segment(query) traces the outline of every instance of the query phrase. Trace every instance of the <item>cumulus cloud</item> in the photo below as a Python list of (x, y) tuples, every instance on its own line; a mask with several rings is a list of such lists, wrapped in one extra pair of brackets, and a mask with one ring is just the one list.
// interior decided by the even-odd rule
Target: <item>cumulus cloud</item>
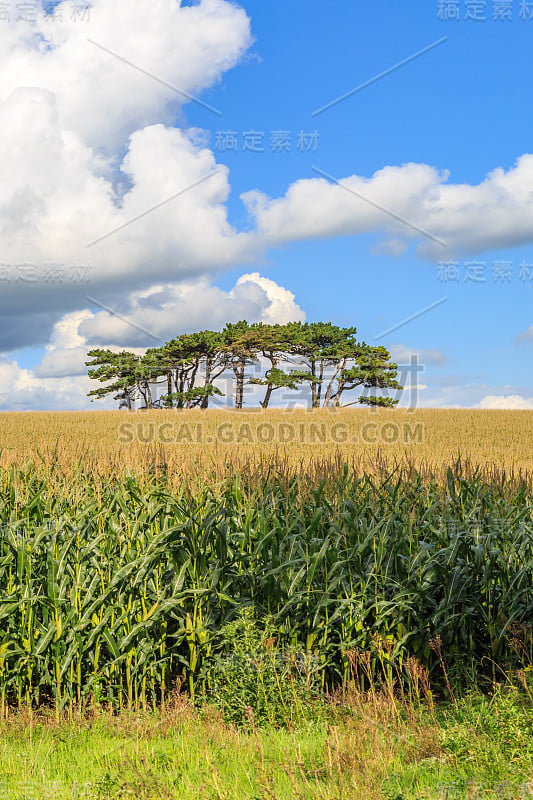
[(289, 322), (305, 320), (305, 313), (295, 302), (295, 295), (285, 288), (278, 285), (272, 280), (261, 276), (257, 271), (240, 277), (233, 292), (250, 290), (258, 286), (267, 302), (263, 301), (261, 315), (256, 321), (272, 324), (285, 324)]
[(152, 123), (154, 119), (170, 125), (183, 104), (220, 80), (222, 74), (238, 62), (251, 43), (250, 22), (244, 11), (226, 0), (205, 0), (191, 7), (182, 7), (180, 0), (89, 0), (89, 13), (80, 20), (79, 3), (64, 0), (56, 6), (53, 16), (41, 12), (34, 23), (1, 26), (0, 39), (2, 58), (0, 91), (6, 99), (20, 86), (38, 87), (56, 98), (56, 111), (63, 130), (68, 131), (87, 146), (114, 155), (131, 133)]
[[(197, 147), (190, 135), (182, 131), (155, 125), (137, 132), (131, 137), (123, 165), (132, 182), (132, 187), (117, 205), (110, 182), (95, 175), (91, 163), (92, 155), (75, 140), (40, 126), (37, 113), (29, 151), (40, 150), (42, 140), (53, 150), (57, 143), (60, 152), (57, 157), (45, 154), (44, 162), (48, 165), (40, 184), (22, 155), (0, 161), (0, 237), (4, 262), (12, 266), (3, 283), (0, 305), (1, 311), (41, 312), (44, 303), (50, 312), (78, 307), (88, 292), (101, 294), (146, 284), (148, 279), (173, 280), (207, 271), (215, 266), (219, 269), (251, 257), (250, 234), (237, 234), (228, 223), (225, 204), (229, 193), (227, 170), (217, 166), (212, 151)], [(50, 98), (39, 96), (35, 104), (47, 120), (52, 116)], [(57, 264), (64, 272), (61, 280), (47, 279), (52, 264)], [(85, 265), (87, 274), (84, 282), (75, 276), (74, 265)], [(0, 132), (0, 143), (8, 153), (8, 137), (3, 128)], [(33, 275), (21, 273), (23, 264), (35, 266)], [(144, 213), (169, 198), (174, 198), (149, 214)], [(27, 99), (14, 98), (12, 104), (25, 106)], [(181, 196), (173, 197), (186, 187), (192, 187)]]
[(500, 409), (523, 410), (533, 410), (533, 397), (527, 398), (517, 394), (510, 395), (489, 395), (483, 398), (477, 406), (478, 408), (485, 409)]
[(179, 333), (207, 328), (216, 330), (222, 328), (226, 322), (234, 322), (241, 320), (285, 323), (289, 321), (303, 321), (306, 315), (295, 302), (294, 294), (258, 273), (240, 276), (234, 288), (227, 292), (209, 284), (205, 278), (191, 283), (153, 285), (147, 290), (132, 293), (126, 300), (111, 312), (102, 310), (81, 321), (79, 330), (89, 345), (150, 346), (174, 337)]
[[(160, 281), (173, 281), (252, 260), (257, 249), (249, 234), (241, 234), (228, 223), (226, 203), (230, 190), (227, 168), (218, 165), (199, 130), (173, 127), (184, 102), (192, 103), (201, 91), (219, 80), (242, 56), (251, 43), (250, 23), (246, 13), (228, 0), (207, 0), (183, 8), (178, 0), (92, 0), (88, 24), (74, 20), (74, 3), (62, 0), (51, 17), (41, 13), (35, 24), (0, 25), (0, 111), (2, 118), (0, 149), (10, 157), (0, 160), (0, 242), (2, 261), (0, 312), (8, 317), (0, 341), (0, 351), (38, 343), (33, 332), (40, 328), (40, 345), (47, 341), (56, 322), (67, 312), (86, 307), (88, 293), (103, 299)], [(71, 278), (76, 265), (88, 268), (88, 282)], [(26, 314), (27, 335), (18, 329), (16, 315)], [(49, 278), (52, 265), (63, 271), (63, 278)], [(158, 81), (131, 65), (157, 76)]]
[[(24, 411), (29, 410), (62, 410), (90, 408), (90, 402), (86, 394), (92, 387), (88, 376), (53, 378), (39, 378), (33, 371), (21, 368), (15, 361), (0, 357), (0, 410)], [(113, 407), (113, 402), (102, 405), (102, 407)]]
[(87, 369), (85, 365), (87, 348), (84, 338), (79, 334), (79, 326), (87, 319), (93, 318), (90, 310), (83, 310), (65, 315), (54, 327), (53, 333), (40, 364), (36, 365), (32, 373), (38, 378), (61, 378), (70, 376), (87, 375)]
[(242, 198), (260, 234), (270, 243), (282, 244), (289, 241), (354, 235), (371, 232), (383, 233), (387, 239), (381, 247), (396, 255), (402, 253), (401, 242), (416, 241), (420, 255), (437, 261), (462, 254), (479, 253), (493, 249), (516, 246), (533, 242), (533, 155), (525, 154), (518, 159), (514, 167), (506, 171), (501, 168), (493, 169), (479, 185), (448, 183), (449, 173), (425, 164), (410, 163), (400, 166), (385, 166), (369, 178), (353, 175), (341, 179), (336, 183), (323, 178), (300, 180), (291, 185), (284, 197), (272, 199), (256, 190), (243, 193)]

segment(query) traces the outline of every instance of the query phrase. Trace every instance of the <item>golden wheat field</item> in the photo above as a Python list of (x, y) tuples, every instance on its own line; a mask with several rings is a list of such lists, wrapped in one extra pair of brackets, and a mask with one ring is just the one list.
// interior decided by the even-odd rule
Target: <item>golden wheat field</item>
[(307, 473), (315, 477), (343, 467), (345, 463), (357, 471), (370, 471), (399, 463), (438, 476), (459, 458), (472, 467), (478, 465), (488, 473), (513, 473), (517, 476), (533, 473), (533, 411), (454, 410), (342, 409), (334, 411), (276, 410), (260, 411), (155, 411), (130, 413), (119, 411), (0, 413), (0, 466), (21, 465), (31, 462), (46, 468), (57, 466), (63, 472), (81, 465), (86, 472), (94, 476), (120, 475), (127, 471), (142, 477), (164, 470), (171, 483), (186, 477), (213, 478), (222, 477), (228, 469), (262, 473), (272, 469), (287, 474)]

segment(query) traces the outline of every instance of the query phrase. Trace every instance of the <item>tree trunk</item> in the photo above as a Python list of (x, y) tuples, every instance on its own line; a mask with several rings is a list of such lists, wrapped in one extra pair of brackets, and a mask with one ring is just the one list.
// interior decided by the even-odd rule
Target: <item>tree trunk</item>
[[(311, 384), (312, 400), (312, 408), (316, 407), (317, 399), (317, 384), (315, 379)], [(314, 360), (310, 362), (311, 366), (311, 373), (313, 376), (313, 378), (316, 378), (316, 363)]]
[(334, 383), (338, 375), (339, 377), (339, 383), (343, 373), (346, 366), (347, 360), (345, 357), (342, 362), (339, 362), (328, 385), (326, 393), (324, 400), (323, 407), (326, 408), (329, 406), (330, 401)]
[(235, 405), (235, 409), (242, 409), (243, 405), (244, 381), (245, 365), (246, 364), (242, 361), (234, 365), (233, 369), (236, 377), (236, 386)]
[[(188, 385), (187, 387), (189, 391), (194, 390), (195, 386), (196, 375), (199, 367), (199, 359), (196, 359), (193, 367), (188, 379)], [(193, 401), (189, 399), (187, 402), (187, 409), (190, 409), (192, 407)]]
[(182, 409), (184, 404), (183, 401), (183, 395), (185, 388), (185, 372), (182, 366), (176, 373), (176, 377), (175, 381), (176, 387), (176, 391), (178, 394), (178, 398), (176, 402), (176, 406), (178, 409)]
[(344, 391), (345, 385), (345, 384), (341, 377), (339, 380), (336, 394), (334, 398), (336, 408), (340, 407), (340, 403), (342, 392)]
[(142, 398), (143, 402), (144, 403), (143, 408), (148, 408), (148, 403), (146, 389), (141, 385), (139, 385), (139, 391)]
[[(324, 366), (324, 362), (322, 359), (320, 362), (320, 369), (318, 379), (316, 379), (313, 386), (314, 390), (313, 407), (319, 408), (320, 406), (322, 391), (322, 386)], [(312, 361), (312, 374), (316, 377), (316, 362)]]
[[(270, 361), (271, 365), (270, 369), (266, 372), (265, 377), (268, 377), (270, 371), (277, 368), (279, 361), (274, 351), (267, 351), (269, 352), (262, 351), (262, 355)], [(266, 393), (264, 399), (260, 403), (260, 404), (264, 410), (268, 407), (274, 387), (274, 383), (268, 383)]]
[(323, 379), (324, 371), (324, 362), (322, 359), (320, 363), (319, 384), (317, 394), (317, 407), (320, 407), (320, 403), (322, 394)]
[(153, 407), (153, 402), (152, 395), (149, 382), (146, 382), (146, 389), (147, 405), (148, 409)]
[[(207, 388), (211, 383), (211, 376), (213, 359), (210, 357), (206, 358), (205, 372), (205, 376), (204, 387)], [(200, 407), (207, 410), (209, 401), (209, 396), (205, 395), (202, 399)]]
[(274, 385), (270, 383), (267, 386), (267, 388), (264, 399), (260, 403), (263, 409), (265, 409), (268, 407), (271, 397), (272, 393), (274, 389)]

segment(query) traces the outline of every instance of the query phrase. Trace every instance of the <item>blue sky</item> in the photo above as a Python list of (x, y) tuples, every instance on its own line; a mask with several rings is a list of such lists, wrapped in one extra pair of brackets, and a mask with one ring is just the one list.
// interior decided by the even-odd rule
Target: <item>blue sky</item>
[[(174, 126), (181, 129), (199, 128), (216, 161), (229, 169), (228, 221), (240, 232), (255, 227), (239, 195), (257, 189), (271, 199), (283, 197), (291, 185), (302, 179), (316, 179), (320, 171), (341, 180), (353, 175), (368, 178), (385, 167), (416, 163), (449, 172), (448, 183), (477, 185), (498, 167), (508, 172), (522, 155), (532, 152), (530, 117), (533, 93), (529, 72), (533, 24), (533, 3), (488, 1), (484, 5), (485, 22), (465, 19), (472, 2), (441, 3), (430, 0), (410, 0), (409, 4), (344, 0), (328, 5), (311, 0), (293, 0), (289, 3), (243, 0), (240, 4), (250, 19), (253, 42), (233, 67), (197, 96), (221, 112), (220, 117), (194, 101), (175, 109)], [(357, 326), (361, 338), (372, 344), (378, 334), (444, 298), (445, 302), (379, 340), (382, 345), (442, 353), (439, 364), (427, 362), (423, 380), (431, 404), (451, 405), (455, 391), (458, 404), (474, 405), (487, 395), (533, 397), (530, 374), (532, 342), (515, 339), (533, 326), (532, 281), (520, 276), (521, 263), (533, 264), (533, 223), (530, 244), (517, 244), (517, 236), (497, 249), (457, 255), (459, 280), (439, 279), (439, 262), (421, 256), (412, 237), (405, 251), (388, 256), (382, 249), (383, 236), (378, 232), (294, 240), (222, 268), (205, 269), (213, 285), (228, 293), (243, 273), (257, 271), (291, 292), (307, 318)], [(430, 46), (428, 51), (321, 113), (312, 112)], [(33, 368), (45, 352), (43, 344), (5, 352), (23, 368)], [(290, 151), (272, 151), (271, 136), (282, 130), (290, 136)], [(261, 133), (264, 152), (245, 151), (245, 132)], [(484, 265), (485, 282), (466, 281), (468, 261)], [(311, 153), (298, 148), (299, 132), (318, 135)], [(236, 152), (220, 145), (230, 131), (237, 137)], [(511, 280), (494, 280), (495, 269), (511, 270)], [(459, 9), (460, 20), (438, 19), (453, 10)]]
[[(531, 151), (531, 112), (533, 85), (528, 76), (528, 57), (533, 37), (533, 21), (520, 18), (520, 3), (514, 2), (513, 21), (493, 20), (493, 3), (486, 2), (486, 22), (438, 20), (438, 3), (414, 0), (407, 4), (352, 2), (324, 3), (294, 1), (289, 4), (249, 2), (243, 4), (252, 19), (257, 58), (237, 68), (225, 77), (223, 85), (208, 93), (209, 102), (225, 111), (222, 120), (211, 122), (201, 109), (197, 115), (213, 130), (264, 130), (267, 138), (275, 129), (319, 131), (318, 152), (308, 153), (271, 153), (266, 140), (264, 153), (229, 153), (223, 160), (231, 167), (233, 219), (242, 220), (239, 193), (256, 184), (275, 196), (300, 177), (313, 177), (313, 165), (336, 177), (357, 173), (368, 176), (385, 165), (420, 161), (449, 171), (453, 183), (478, 183), (497, 166), (509, 169), (520, 155)], [(493, 384), (531, 386), (531, 349), (515, 344), (515, 336), (532, 324), (532, 284), (519, 279), (521, 262), (533, 263), (532, 246), (488, 252), (460, 260), (460, 282), (438, 280), (438, 265), (417, 258), (412, 249), (400, 257), (371, 255), (377, 237), (362, 236), (292, 245), (269, 255), (269, 273), (293, 291), (310, 318), (328, 318), (343, 324), (355, 323), (365, 340), (445, 296), (448, 302), (387, 337), (389, 342), (401, 341), (418, 348), (441, 348), (449, 359), (448, 367), (428, 368), (438, 379), (449, 373)], [(311, 112), (445, 36), (446, 42), (314, 118)], [(485, 283), (466, 281), (466, 261), (486, 262)], [(512, 282), (494, 282), (493, 262), (513, 261)], [(187, 114), (196, 121), (196, 110), (188, 107)], [(468, 9), (460, 2), (462, 17)]]

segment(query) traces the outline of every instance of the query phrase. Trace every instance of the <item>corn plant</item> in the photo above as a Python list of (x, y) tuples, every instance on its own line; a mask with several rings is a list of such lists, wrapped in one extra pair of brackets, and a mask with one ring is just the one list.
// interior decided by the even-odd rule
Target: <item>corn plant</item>
[[(450, 468), (444, 483), (417, 472), (359, 476), (343, 468), (336, 481), (276, 475), (228, 475), (222, 483), (172, 489), (162, 477), (107, 476), (98, 481), (81, 470), (75, 473), (29, 465), (0, 471), (0, 698), (1, 708), (52, 705), (58, 710), (101, 704), (142, 708), (162, 704), (179, 683), (192, 695), (216, 692), (216, 682), (208, 666), (228, 650), (227, 626), (246, 611), (261, 630), (268, 621), (279, 659), (297, 651), (313, 662), (317, 683), (324, 691), (348, 684), (356, 652), (368, 667), (366, 681), (390, 686), (393, 680), (410, 684), (416, 663), (428, 670), (432, 681), (444, 687), (443, 661), (452, 687), (488, 684), (511, 671), (531, 666), (531, 621), (533, 617), (533, 546), (532, 493), (526, 484)], [(440, 654), (429, 644), (438, 637)]]

